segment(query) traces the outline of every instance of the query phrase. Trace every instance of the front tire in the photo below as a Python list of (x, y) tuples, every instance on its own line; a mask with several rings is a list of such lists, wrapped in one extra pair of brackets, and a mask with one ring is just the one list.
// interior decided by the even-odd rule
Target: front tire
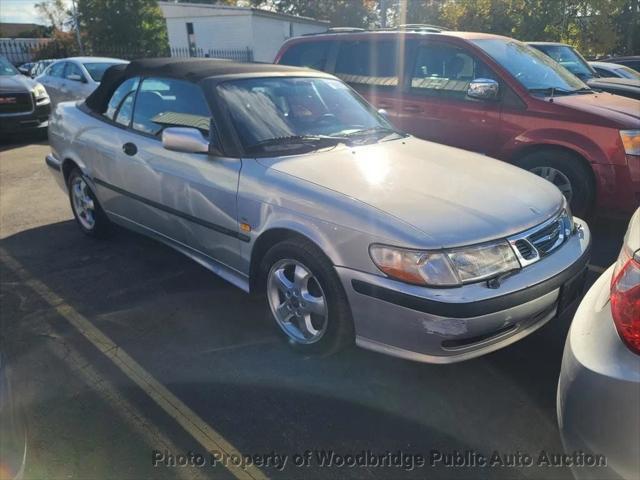
[(517, 164), (517, 165), (549, 181), (558, 187), (569, 203), (573, 213), (582, 218), (588, 217), (593, 207), (595, 196), (595, 188), (590, 170), (576, 154), (559, 150), (542, 150), (525, 155)]
[(269, 316), (282, 336), (294, 349), (307, 354), (332, 354), (354, 343), (354, 331), (350, 308), (343, 288), (332, 264), (316, 246), (304, 239), (289, 239), (276, 244), (266, 254), (261, 264), (262, 279), (269, 307)]
[(110, 223), (99, 203), (95, 195), (89, 186), (86, 178), (78, 168), (74, 168), (69, 175), (67, 185), (72, 211), (78, 225), (84, 234), (92, 237), (103, 238), (107, 236), (110, 232)]

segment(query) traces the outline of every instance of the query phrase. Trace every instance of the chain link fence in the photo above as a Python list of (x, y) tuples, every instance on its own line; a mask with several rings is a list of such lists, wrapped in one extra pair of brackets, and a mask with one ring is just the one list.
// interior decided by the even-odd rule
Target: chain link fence
[[(134, 49), (117, 47), (98, 48), (94, 47), (84, 51), (83, 55), (92, 56), (100, 56), (118, 58), (129, 60), (138, 58), (161, 57), (170, 57), (187, 58), (191, 57), (206, 58), (215, 58), (228, 59), (240, 62), (253, 62), (253, 50), (249, 47), (233, 49), (177, 48), (169, 48), (162, 52), (152, 52)], [(39, 39), (35, 41), (31, 39), (0, 39), (0, 56), (4, 56), (15, 65), (45, 59), (57, 59), (80, 55), (78, 48), (75, 44), (44, 39)]]

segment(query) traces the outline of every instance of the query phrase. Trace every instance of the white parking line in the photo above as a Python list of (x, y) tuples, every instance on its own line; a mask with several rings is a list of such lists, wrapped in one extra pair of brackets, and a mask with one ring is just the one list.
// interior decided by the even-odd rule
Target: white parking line
[[(220, 452), (230, 458), (243, 456), (237, 449), (159, 382), (123, 350), (86, 318), (40, 281), (32, 277), (4, 248), (0, 247), (0, 260), (9, 268), (30, 288), (43, 298), (57, 313), (63, 317), (147, 394), (161, 408), (184, 428), (207, 452)], [(253, 465), (243, 467), (232, 462), (226, 462), (225, 466), (238, 480), (266, 480), (267, 478), (263, 472)]]
[[(48, 349), (87, 385), (93, 389), (100, 397), (104, 401), (114, 409), (131, 429), (139, 434), (147, 443), (155, 449), (171, 452), (180, 452), (179, 448), (157, 426), (147, 419), (142, 411), (141, 411), (119, 392), (118, 388), (106, 377), (102, 375), (93, 367), (88, 359), (60, 337), (46, 321), (42, 312), (38, 312), (36, 323), (28, 322), (28, 327), (34, 334), (45, 335), (52, 340), (46, 344)], [(203, 471), (196, 468), (188, 469), (180, 468), (173, 472), (178, 478), (186, 480), (204, 480), (209, 477)]]

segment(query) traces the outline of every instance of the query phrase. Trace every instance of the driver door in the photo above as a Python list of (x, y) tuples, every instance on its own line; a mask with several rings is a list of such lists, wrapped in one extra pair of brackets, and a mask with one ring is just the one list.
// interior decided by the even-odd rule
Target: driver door
[(496, 142), (501, 120), (501, 105), (499, 101), (485, 101), (469, 98), (466, 93), (471, 81), (480, 78), (499, 79), (488, 67), (469, 52), (459, 47), (442, 42), (425, 42), (416, 45), (410, 54), (407, 68), (406, 93), (398, 100), (394, 123), (404, 130), (420, 138), (489, 155), (493, 155), (497, 150)]
[[(199, 86), (182, 80), (159, 78), (144, 78), (137, 89), (126, 96), (115, 116), (115, 122), (121, 125), (129, 124), (127, 129), (112, 127), (114, 135), (113, 156), (108, 161), (110, 166), (101, 168), (104, 179), (99, 186), (111, 198), (107, 203), (115, 214), (149, 230), (179, 245), (206, 255), (233, 268), (239, 268), (239, 246), (236, 197), (241, 160), (236, 158), (215, 157), (205, 153), (188, 153), (166, 150), (161, 143), (162, 129), (172, 126), (196, 127), (207, 137), (211, 116), (207, 102)], [(128, 105), (134, 105), (131, 120), (127, 117)]]

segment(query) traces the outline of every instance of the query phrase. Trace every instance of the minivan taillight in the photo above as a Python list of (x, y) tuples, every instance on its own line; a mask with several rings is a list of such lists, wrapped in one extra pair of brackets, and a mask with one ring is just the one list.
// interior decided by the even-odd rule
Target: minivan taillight
[(624, 246), (615, 267), (611, 284), (611, 296), (610, 294), (612, 316), (617, 330), (624, 343), (636, 354), (640, 354), (640, 262), (637, 254), (635, 255)]

